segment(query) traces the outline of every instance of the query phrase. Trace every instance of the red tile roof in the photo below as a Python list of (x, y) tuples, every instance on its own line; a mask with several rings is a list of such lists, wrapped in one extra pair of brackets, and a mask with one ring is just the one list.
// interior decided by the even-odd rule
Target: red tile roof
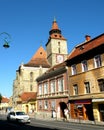
[(35, 67), (40, 67), (40, 66), (48, 68), (50, 67), (50, 65), (47, 59), (47, 54), (45, 50), (44, 50), (42, 46), (41, 46), (34, 55), (31, 59), (27, 64), (24, 64), (24, 66)]
[(8, 103), (9, 101), (10, 100), (6, 97), (2, 97), (1, 103)]
[(51, 78), (59, 75), (65, 72), (66, 72), (67, 68), (66, 67), (66, 62), (65, 62), (55, 65), (49, 69), (44, 73), (36, 79), (37, 81), (38, 82), (46, 79), (50, 77), (51, 77)]
[(68, 60), (73, 59), (73, 58), (85, 53), (95, 48), (96, 48), (101, 45), (104, 44), (104, 33), (100, 35), (99, 36), (94, 38), (94, 39), (88, 41), (76, 46), (70, 54), (69, 53)]
[(20, 97), (22, 101), (23, 101), (36, 100), (37, 93), (35, 92), (25, 92), (21, 94)]
[(55, 19), (54, 20), (52, 25), (52, 29), (50, 30), (58, 29), (59, 30), (58, 24), (57, 23)]
[(50, 35), (49, 36), (48, 42), (46, 43), (46, 47), (47, 46), (51, 38), (55, 39), (66, 40), (63, 36), (62, 37), (61, 31), (58, 26), (57, 22), (54, 18), (54, 21), (53, 21), (51, 30), (49, 32)]
[(59, 68), (64, 67), (66, 66), (66, 62), (63, 62), (59, 64), (53, 66), (44, 73), (50, 73), (48, 72), (54, 71)]

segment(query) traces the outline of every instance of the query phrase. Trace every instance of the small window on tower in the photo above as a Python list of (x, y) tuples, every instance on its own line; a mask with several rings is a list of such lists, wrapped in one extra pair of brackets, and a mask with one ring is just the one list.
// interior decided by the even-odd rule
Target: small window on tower
[(58, 46), (60, 46), (60, 42), (58, 42)]
[(58, 42), (58, 53), (60, 53), (60, 42)]
[(42, 55), (42, 52), (39, 53)]

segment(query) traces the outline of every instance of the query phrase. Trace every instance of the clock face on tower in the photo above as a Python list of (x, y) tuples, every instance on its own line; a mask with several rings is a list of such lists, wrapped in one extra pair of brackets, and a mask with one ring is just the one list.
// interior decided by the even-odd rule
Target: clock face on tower
[(64, 61), (64, 59), (63, 55), (58, 55), (56, 56), (57, 60), (56, 58), (57, 63), (60, 63)]

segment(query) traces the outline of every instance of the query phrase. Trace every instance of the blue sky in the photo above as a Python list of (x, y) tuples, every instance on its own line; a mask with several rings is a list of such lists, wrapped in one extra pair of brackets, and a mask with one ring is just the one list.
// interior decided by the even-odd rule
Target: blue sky
[(68, 45), (68, 52), (70, 53), (75, 46), (76, 45), (84, 41), (85, 39), (85, 35), (87, 34), (91, 36), (91, 38), (93, 38), (103, 33), (104, 33), (104, 0), (0, 0), (0, 34), (2, 33), (3, 32), (7, 32), (11, 37), (7, 37), (11, 40), (10, 44), (10, 48), (6, 49), (2, 47), (3, 43), (3, 37), (5, 37), (5, 33), (4, 36), (0, 35), (0, 92), (3, 96), (9, 97), (12, 95), (13, 87), (13, 80), (15, 80), (16, 76), (16, 71), (21, 63), (27, 63), (32, 57), (40, 46), (41, 44), (46, 50), (45, 45), (49, 36), (49, 32), (52, 26), (52, 24), (54, 17), (56, 18), (58, 25), (62, 32), (62, 35), (67, 39)]

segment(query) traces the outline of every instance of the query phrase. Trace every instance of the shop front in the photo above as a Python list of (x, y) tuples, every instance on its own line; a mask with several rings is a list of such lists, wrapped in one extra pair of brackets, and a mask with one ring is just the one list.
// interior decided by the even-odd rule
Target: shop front
[(84, 100), (73, 100), (69, 101), (70, 103), (70, 114), (72, 119), (76, 119), (89, 120), (94, 120), (93, 116), (93, 112), (92, 107), (91, 99), (86, 99)]
[(93, 110), (95, 121), (100, 121), (104, 122), (104, 99), (102, 98), (98, 99), (92, 99), (93, 106)]

